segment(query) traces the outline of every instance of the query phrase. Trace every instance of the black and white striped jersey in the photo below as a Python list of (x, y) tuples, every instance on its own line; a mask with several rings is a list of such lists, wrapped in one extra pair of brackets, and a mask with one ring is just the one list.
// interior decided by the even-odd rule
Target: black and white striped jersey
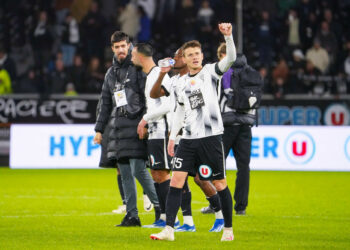
[(221, 134), (223, 133), (223, 126), (219, 104), (220, 90), (220, 82), (222, 74), (218, 67), (218, 63), (213, 64), (206, 64), (197, 74), (193, 75), (188, 74), (184, 76), (182, 89), (178, 93), (178, 97), (177, 99), (179, 104), (183, 105), (185, 114), (184, 121), (183, 134), (182, 138), (189, 139), (193, 139), (206, 137)]
[[(145, 94), (147, 111), (144, 117), (152, 116), (151, 114), (165, 108), (166, 107), (169, 108), (170, 102), (169, 98), (165, 97), (157, 98), (155, 99), (150, 97), (150, 92), (153, 86), (159, 77), (160, 69), (158, 66), (156, 66), (148, 73), (145, 86)], [(148, 125), (148, 139), (165, 139), (168, 133), (167, 112), (164, 113), (151, 119), (147, 119)], [(166, 74), (163, 81), (167, 81), (171, 78)]]

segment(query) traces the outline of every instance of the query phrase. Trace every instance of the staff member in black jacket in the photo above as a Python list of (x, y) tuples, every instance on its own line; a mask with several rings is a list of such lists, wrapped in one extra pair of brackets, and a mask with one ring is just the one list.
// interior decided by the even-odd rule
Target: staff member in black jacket
[(141, 226), (140, 220), (138, 216), (136, 187), (134, 177), (139, 181), (148, 197), (154, 205), (156, 213), (156, 221), (159, 216), (159, 204), (153, 181), (149, 173), (146, 169), (145, 160), (147, 156), (146, 143), (139, 139), (137, 133), (137, 127), (145, 111), (144, 89), (146, 76), (132, 64), (129, 50), (131, 46), (128, 35), (117, 30), (111, 37), (111, 45), (114, 53), (113, 66), (109, 68), (106, 74), (102, 89), (100, 113), (97, 118), (95, 129), (96, 133), (94, 142), (100, 144), (102, 140), (102, 135), (110, 117), (112, 118), (110, 122), (113, 125), (109, 137), (109, 142), (107, 148), (107, 157), (118, 162), (118, 166), (121, 173), (127, 208), (127, 213), (122, 222), (119, 226)]
[[(220, 102), (221, 109), (224, 126), (224, 133), (223, 140), (225, 155), (226, 159), (231, 148), (233, 150), (237, 168), (237, 173), (235, 190), (234, 195), (235, 204), (234, 208), (237, 215), (245, 215), (248, 202), (250, 171), (250, 165), (252, 132), (251, 129), (255, 122), (256, 109), (249, 109), (242, 113), (232, 109), (227, 106), (227, 95), (232, 90), (230, 85), (232, 72), (235, 72), (239, 74), (248, 66), (246, 57), (242, 54), (237, 54), (237, 59), (228, 71), (224, 75), (222, 79), (222, 94)], [(223, 43), (218, 49), (218, 56), (219, 60), (225, 57), (226, 46)]]

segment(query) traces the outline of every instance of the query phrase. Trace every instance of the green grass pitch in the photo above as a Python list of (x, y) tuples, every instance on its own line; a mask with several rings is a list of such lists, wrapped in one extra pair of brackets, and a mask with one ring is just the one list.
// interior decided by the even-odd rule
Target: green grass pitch
[[(0, 249), (148, 249), (350, 249), (350, 173), (342, 172), (288, 172), (252, 171), (249, 204), (246, 216), (233, 216), (233, 223), (235, 238), (234, 242), (220, 242), (221, 233), (209, 233), (208, 231), (214, 220), (214, 215), (203, 215), (199, 212), (200, 208), (207, 205), (207, 200), (191, 179), (190, 181), (193, 198), (192, 203), (193, 214), (197, 232), (191, 233), (175, 233), (175, 242), (152, 241), (149, 237), (150, 233), (158, 232), (160, 229), (130, 228), (116, 228), (114, 224), (119, 224), (123, 216), (110, 213), (121, 203), (117, 190), (115, 170), (13, 170), (1, 168), (0, 173)], [(142, 224), (151, 224), (154, 219), (154, 213), (144, 213), (140, 186), (138, 186), (139, 194), (138, 204)], [(228, 171), (229, 186), (233, 194), (235, 179), (235, 171)]]

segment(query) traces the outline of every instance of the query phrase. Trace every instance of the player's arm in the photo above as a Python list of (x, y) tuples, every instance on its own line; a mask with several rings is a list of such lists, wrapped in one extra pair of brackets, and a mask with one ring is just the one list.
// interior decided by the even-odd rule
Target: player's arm
[(236, 50), (232, 34), (232, 25), (229, 23), (223, 23), (219, 24), (219, 29), (220, 31), (224, 36), (226, 43), (226, 56), (217, 64), (218, 66), (219, 71), (223, 74), (225, 72), (229, 69), (236, 59), (237, 55), (236, 54)]
[[(108, 122), (111, 111), (113, 106), (112, 97), (111, 93), (110, 92), (107, 80), (105, 76), (105, 80), (102, 87), (102, 92), (100, 100), (99, 113), (98, 112), (95, 128), (96, 133), (93, 141), (94, 141), (95, 144), (101, 144), (102, 138), (102, 134)], [(107, 71), (106, 75), (106, 77), (108, 73)]]
[(169, 98), (164, 98), (163, 97), (161, 106), (156, 109), (150, 110), (151, 109), (147, 109), (147, 113), (145, 114), (141, 120), (138, 125), (137, 132), (139, 136), (139, 138), (144, 138), (144, 132), (145, 134), (144, 128), (148, 122), (156, 119), (165, 115), (169, 112), (170, 112), (170, 107)]
[(185, 111), (184, 106), (180, 104), (181, 105), (177, 105), (175, 113), (172, 121), (171, 132), (169, 137), (168, 148), (168, 154), (173, 157), (174, 156), (174, 152), (175, 142), (176, 137), (181, 129), (182, 128), (185, 115)]
[[(158, 98), (164, 96), (168, 96), (169, 94), (168, 90), (166, 90), (163, 88), (162, 87), (162, 83), (164, 79), (164, 78), (171, 69), (170, 65), (169, 67), (160, 67), (161, 72), (160, 73), (157, 80), (153, 86), (150, 92), (150, 97), (153, 98)], [(168, 78), (167, 80), (169, 80)]]

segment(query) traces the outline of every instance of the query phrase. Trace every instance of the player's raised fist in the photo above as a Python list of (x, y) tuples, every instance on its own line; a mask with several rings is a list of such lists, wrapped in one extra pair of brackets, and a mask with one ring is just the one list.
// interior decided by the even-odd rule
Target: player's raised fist
[(230, 36), (232, 33), (232, 25), (229, 23), (220, 23), (218, 26), (221, 33), (226, 36)]

